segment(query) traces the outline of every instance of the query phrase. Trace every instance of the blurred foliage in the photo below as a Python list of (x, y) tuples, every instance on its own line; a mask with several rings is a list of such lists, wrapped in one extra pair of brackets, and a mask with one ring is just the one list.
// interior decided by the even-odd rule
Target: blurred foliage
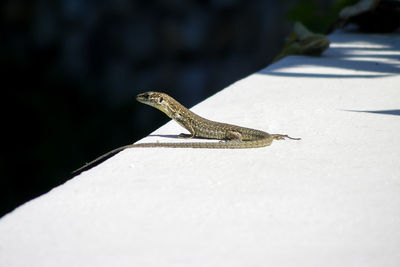
[(351, 5), (358, 2), (360, 0), (337, 0), (332, 3), (328, 8), (322, 8), (322, 7), (319, 1), (300, 0), (288, 11), (287, 15), (287, 19), (292, 22), (299, 21), (303, 24), (313, 32), (320, 33), (324, 33), (328, 29), (329, 25), (335, 21), (338, 17), (340, 10), (346, 6)]
[(310, 31), (300, 22), (295, 22), (292, 33), (289, 35), (282, 51), (274, 60), (275, 62), (289, 55), (300, 55), (319, 56), (329, 47), (330, 41), (325, 35), (321, 34), (316, 34)]

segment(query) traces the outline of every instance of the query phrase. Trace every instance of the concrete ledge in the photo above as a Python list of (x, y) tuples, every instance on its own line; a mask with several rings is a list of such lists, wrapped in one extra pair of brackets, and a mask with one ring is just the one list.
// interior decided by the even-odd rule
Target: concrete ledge
[[(98, 166), (78, 176), (48, 193), (23, 205), (0, 220), (0, 266), (261, 266), (400, 266), (400, 105), (400, 35), (367, 35), (338, 32), (330, 36), (332, 44), (322, 57), (289, 57), (232, 85), (193, 108), (196, 113), (210, 119), (297, 137), (302, 137), (303, 141), (275, 141), (270, 147), (244, 150), (148, 149), (130, 149), (120, 153)], [(182, 128), (173, 121), (155, 131), (154, 135), (172, 135), (181, 133)], [(151, 136), (142, 141), (163, 141), (168, 138)]]

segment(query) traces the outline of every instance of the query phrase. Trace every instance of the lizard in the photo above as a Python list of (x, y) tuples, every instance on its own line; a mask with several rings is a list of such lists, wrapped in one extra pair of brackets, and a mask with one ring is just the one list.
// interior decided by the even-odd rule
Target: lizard
[(178, 137), (191, 139), (196, 137), (201, 138), (221, 140), (220, 142), (185, 142), (161, 143), (163, 142), (131, 144), (127, 145), (115, 149), (97, 158), (71, 173), (78, 172), (105, 158), (117, 153), (128, 148), (158, 147), (179, 148), (197, 148), (220, 149), (234, 149), (255, 148), (269, 146), (273, 140), (278, 140), (287, 138), (294, 140), (301, 140), (301, 138), (294, 138), (287, 135), (279, 134), (272, 134), (259, 130), (208, 120), (192, 112), (167, 94), (160, 92), (154, 92), (150, 91), (137, 95), (136, 100), (143, 103), (158, 109), (174, 120), (184, 128), (189, 131), (190, 134), (181, 133)]

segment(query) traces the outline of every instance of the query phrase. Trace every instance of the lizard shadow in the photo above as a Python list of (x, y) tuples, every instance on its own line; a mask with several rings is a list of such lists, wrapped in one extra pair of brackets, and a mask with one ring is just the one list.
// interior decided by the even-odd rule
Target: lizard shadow
[(199, 137), (187, 138), (181, 137), (178, 135), (170, 135), (156, 134), (152, 134), (148, 136), (153, 137), (161, 137), (165, 138), (182, 139), (209, 139), (211, 138)]

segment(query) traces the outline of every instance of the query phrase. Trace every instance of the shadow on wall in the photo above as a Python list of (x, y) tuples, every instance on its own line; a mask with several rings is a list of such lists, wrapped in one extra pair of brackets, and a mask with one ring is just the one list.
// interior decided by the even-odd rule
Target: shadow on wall
[(342, 110), (344, 111), (355, 112), (372, 113), (386, 115), (395, 115), (400, 116), (400, 109), (394, 109), (392, 110)]
[[(396, 74), (400, 74), (400, 66), (399, 62), (400, 58), (400, 42), (393, 38), (388, 39), (382, 42), (380, 37), (379, 42), (375, 35), (366, 35), (367, 40), (363, 34), (363, 41), (358, 40), (356, 33), (350, 34), (343, 33), (335, 35), (332, 39), (336, 44), (330, 47), (321, 57), (292, 56), (291, 61), (282, 60), (259, 72), (261, 74), (276, 76), (293, 77), (335, 78), (374, 78), (391, 76)], [(338, 69), (355, 70), (361, 72), (356, 74), (354, 72), (333, 74), (317, 73), (291, 72), (281, 70), (286, 69), (300, 65), (305, 66), (315, 65)], [(330, 61), (324, 60), (329, 57)]]

